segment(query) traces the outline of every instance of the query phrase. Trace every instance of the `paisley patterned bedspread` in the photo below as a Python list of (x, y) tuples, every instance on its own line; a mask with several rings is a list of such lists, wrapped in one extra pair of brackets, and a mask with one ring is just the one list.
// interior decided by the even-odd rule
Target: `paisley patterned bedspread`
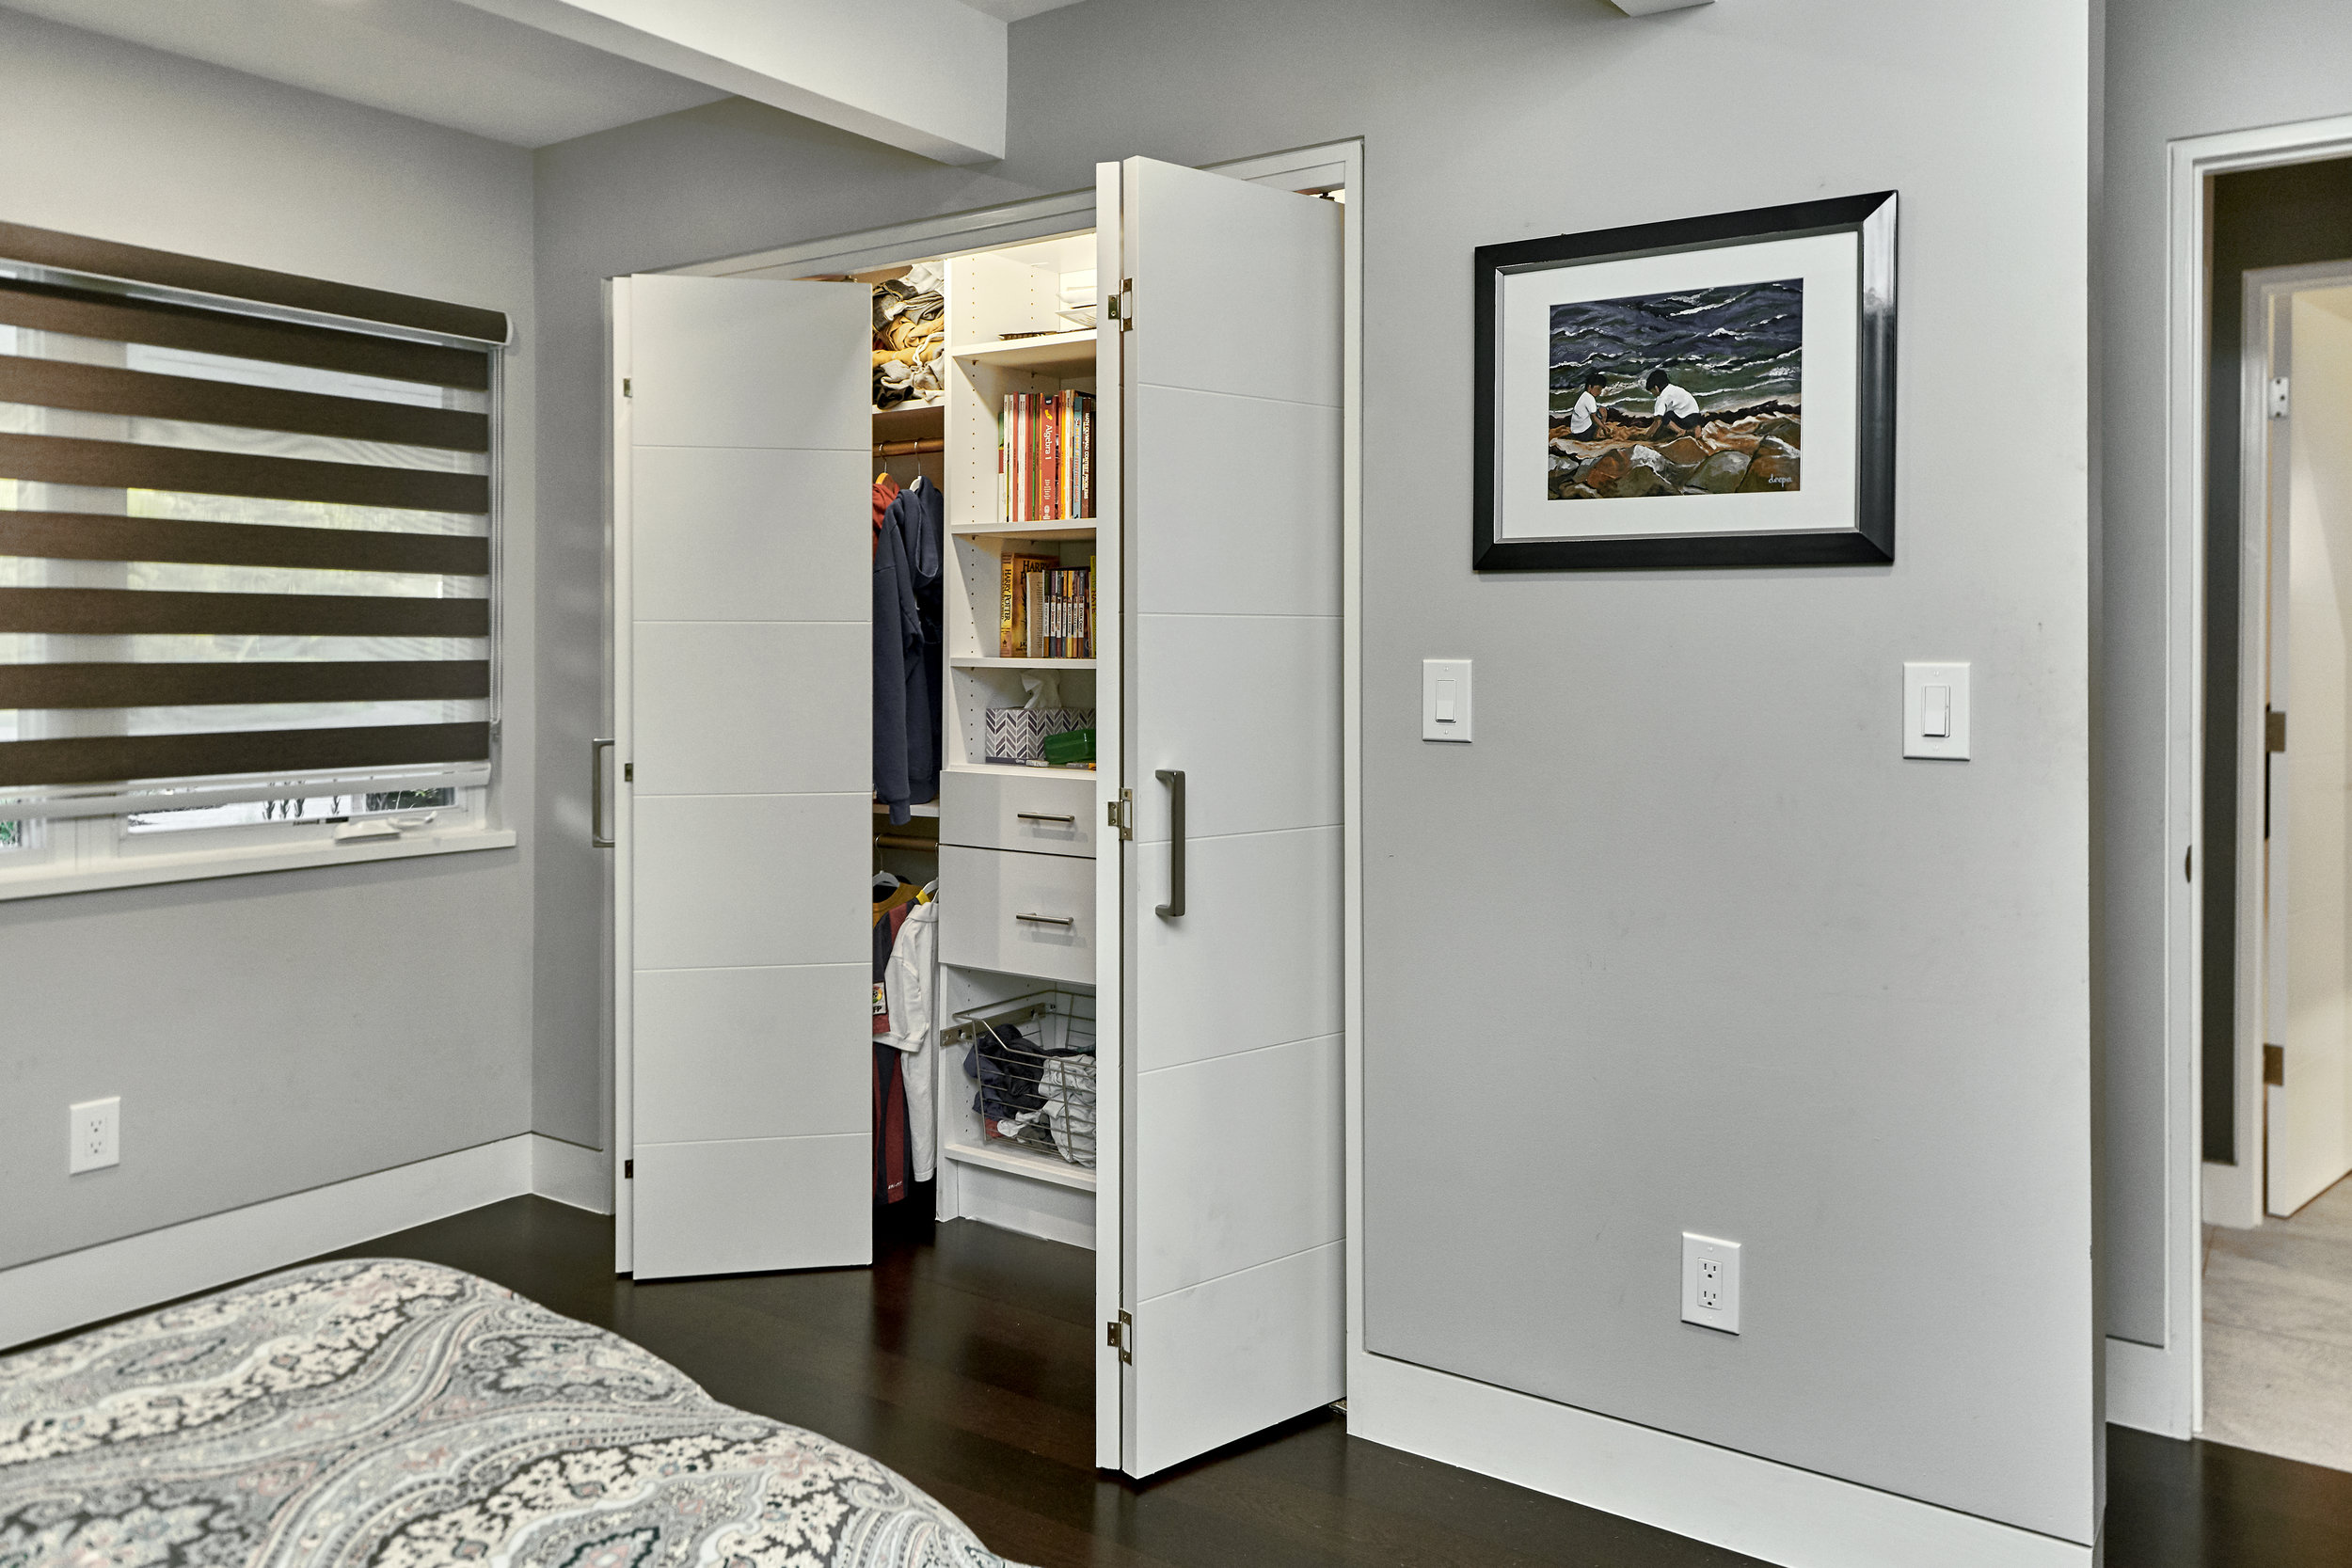
[(279, 1275), (0, 1361), (0, 1568), (346, 1565), (503, 1564), (520, 1568), (1006, 1568), (953, 1514), (884, 1466), (819, 1435), (718, 1404), (675, 1369), (611, 1333), (556, 1315), (486, 1280), (428, 1263), (397, 1259), (337, 1262)]

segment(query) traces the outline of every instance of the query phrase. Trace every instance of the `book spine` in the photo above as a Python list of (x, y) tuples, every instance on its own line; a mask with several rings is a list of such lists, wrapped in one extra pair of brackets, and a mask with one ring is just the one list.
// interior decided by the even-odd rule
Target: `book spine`
[(1043, 571), (1028, 572), (1025, 580), (1027, 621), (1025, 657), (1031, 658), (1043, 657), (1041, 625), (1042, 613)]
[(1098, 625), (1096, 594), (1097, 558), (1090, 554), (1089, 560), (1087, 596), (1087, 657), (1099, 658), (1096, 641)]
[(1042, 515), (1047, 520), (1059, 517), (1058, 480), (1059, 476), (1058, 424), (1060, 395), (1055, 394), (1045, 398), (1045, 416), (1042, 422), (1041, 465), (1045, 477), (1045, 504)]
[(1016, 595), (1020, 588), (1018, 574), (1020, 562), (1016, 555), (1008, 552), (1000, 558), (1000, 619), (998, 657), (1019, 657), (1019, 649), (1015, 646), (1016, 609)]

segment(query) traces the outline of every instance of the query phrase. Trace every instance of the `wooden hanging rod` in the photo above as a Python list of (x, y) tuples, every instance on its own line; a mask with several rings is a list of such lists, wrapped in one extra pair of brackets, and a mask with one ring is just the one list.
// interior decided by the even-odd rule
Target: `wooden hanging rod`
[(896, 456), (944, 452), (946, 445), (942, 437), (925, 439), (876, 442), (872, 449), (874, 454), (880, 456)]
[(877, 847), (898, 848), (936, 850), (939, 847), (938, 840), (903, 835), (895, 835), (877, 833), (873, 837), (873, 842)]

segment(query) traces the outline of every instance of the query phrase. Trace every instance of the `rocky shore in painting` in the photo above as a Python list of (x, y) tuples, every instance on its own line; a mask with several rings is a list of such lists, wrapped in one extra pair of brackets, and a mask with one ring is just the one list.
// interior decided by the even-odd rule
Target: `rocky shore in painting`
[[(1693, 428), (1664, 440), (1611, 428), (1615, 410), (1606, 411), (1597, 434), (1587, 440), (1571, 436), (1565, 422), (1549, 427), (1550, 468), (1548, 494), (1553, 499), (1619, 499), (1661, 496), (1794, 492), (1800, 488), (1802, 421), (1797, 405), (1776, 402), (1709, 413)], [(1653, 421), (1631, 417), (1619, 421), (1643, 429)]]

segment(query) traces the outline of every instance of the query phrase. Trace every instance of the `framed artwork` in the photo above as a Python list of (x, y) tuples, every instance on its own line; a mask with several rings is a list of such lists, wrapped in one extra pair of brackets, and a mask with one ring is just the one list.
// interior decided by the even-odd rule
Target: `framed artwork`
[(1474, 567), (1482, 571), (1882, 563), (1893, 561), (1897, 193), (1880, 193), (1481, 247), (1476, 252)]

